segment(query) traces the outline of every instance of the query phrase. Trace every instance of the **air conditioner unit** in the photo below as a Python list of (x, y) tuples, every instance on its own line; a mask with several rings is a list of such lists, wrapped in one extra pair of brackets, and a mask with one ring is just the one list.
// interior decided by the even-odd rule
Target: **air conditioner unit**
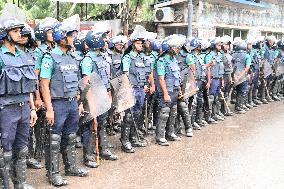
[(155, 9), (154, 13), (155, 18), (155, 22), (173, 22), (174, 20), (174, 9), (170, 7), (165, 7), (161, 8)]

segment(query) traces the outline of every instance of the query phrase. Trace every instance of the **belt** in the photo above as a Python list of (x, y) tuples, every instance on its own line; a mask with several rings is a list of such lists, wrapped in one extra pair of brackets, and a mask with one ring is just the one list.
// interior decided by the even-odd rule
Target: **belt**
[(4, 105), (0, 105), (0, 107), (10, 106), (14, 106), (23, 107), (25, 105), (26, 105), (27, 102), (18, 102), (20, 103), (16, 103)]
[(71, 97), (67, 98), (52, 98), (52, 100), (59, 100), (68, 101), (72, 101), (77, 100), (77, 97)]
[(132, 88), (144, 88), (144, 86), (135, 86)]
[(221, 79), (221, 77), (211, 77), (211, 79)]

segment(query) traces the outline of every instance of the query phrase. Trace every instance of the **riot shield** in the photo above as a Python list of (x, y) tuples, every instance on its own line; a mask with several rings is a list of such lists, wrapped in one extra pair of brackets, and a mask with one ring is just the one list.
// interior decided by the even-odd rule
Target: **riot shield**
[(93, 73), (89, 76), (85, 77), (79, 81), (79, 85), (81, 92), (81, 99), (83, 99), (86, 103), (85, 109), (94, 117), (96, 117), (108, 111), (111, 107), (111, 101), (108, 94), (107, 90), (102, 81), (100, 77), (97, 73)]
[(198, 92), (199, 88), (197, 87), (196, 82), (194, 75), (192, 71), (192, 69), (188, 68), (190, 69), (184, 69), (188, 71), (188, 73), (186, 74), (184, 74), (183, 78), (182, 93), (182, 97), (185, 99), (194, 95)]
[(278, 59), (279, 60), (276, 60), (274, 65), (276, 76), (279, 76), (284, 73), (284, 63), (282, 63), (282, 61)]
[(247, 73), (244, 74), (244, 70), (235, 69), (234, 74), (234, 86), (236, 86), (246, 81), (247, 79)]
[(128, 76), (125, 74), (123, 74), (115, 78), (110, 81), (113, 91), (113, 97), (112, 106), (115, 110), (114, 111), (118, 113), (121, 112), (122, 112), (134, 106), (135, 104), (135, 98), (132, 86), (131, 85)]
[(272, 65), (266, 60), (263, 62), (263, 70), (264, 78), (266, 78), (271, 74), (273, 73)]

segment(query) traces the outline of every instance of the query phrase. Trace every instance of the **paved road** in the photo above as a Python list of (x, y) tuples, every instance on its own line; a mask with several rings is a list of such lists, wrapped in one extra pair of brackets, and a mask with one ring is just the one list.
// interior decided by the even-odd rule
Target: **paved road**
[[(86, 178), (79, 178), (67, 177), (69, 185), (62, 188), (75, 189), (89, 189), (93, 188), (98, 189), (145, 189), (157, 188), (170, 189), (194, 189), (198, 188), (203, 189), (284, 189), (284, 101), (280, 102), (275, 102), (255, 108), (244, 115), (238, 115), (229, 118), (217, 125), (212, 125), (195, 132), (194, 138), (189, 138), (183, 137), (181, 142), (174, 142), (168, 147), (162, 147), (154, 144), (153, 138), (150, 147), (141, 149), (137, 149), (135, 154), (127, 154), (120, 152), (120, 147), (118, 142), (118, 138), (114, 138), (115, 148), (116, 153), (120, 156), (120, 160), (115, 162), (103, 162), (99, 168), (90, 170), (90, 176)], [(33, 170), (29, 172), (29, 182), (38, 188), (53, 188), (47, 184), (44, 170), (38, 171)]]

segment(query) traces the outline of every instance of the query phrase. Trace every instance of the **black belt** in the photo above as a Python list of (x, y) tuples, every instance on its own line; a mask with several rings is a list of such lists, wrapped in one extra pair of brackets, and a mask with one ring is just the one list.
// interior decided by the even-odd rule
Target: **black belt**
[(52, 100), (58, 100), (71, 101), (77, 100), (77, 97), (70, 97), (68, 98), (52, 98)]
[(211, 77), (211, 79), (221, 79), (221, 77)]
[(0, 107), (11, 106), (15, 106), (24, 107), (22, 106), (26, 105), (27, 102), (18, 102), (20, 103), (16, 103), (4, 105), (0, 105)]
[(144, 86), (135, 86), (132, 88), (144, 88)]

